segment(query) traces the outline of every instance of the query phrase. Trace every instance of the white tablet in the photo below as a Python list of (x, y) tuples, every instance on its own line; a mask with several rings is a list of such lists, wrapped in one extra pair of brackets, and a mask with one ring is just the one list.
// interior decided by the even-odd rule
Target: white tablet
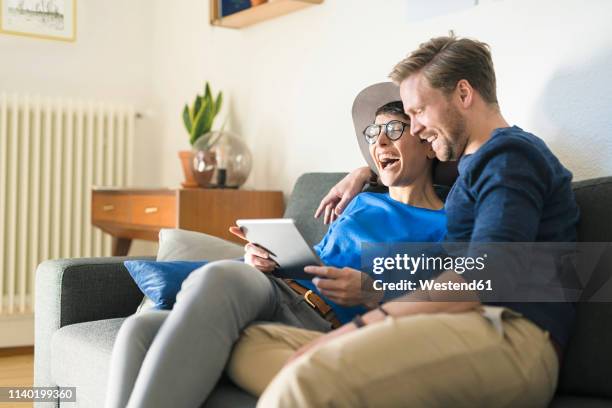
[(240, 219), (235, 222), (242, 230), (249, 241), (261, 247), (269, 252), (273, 260), (277, 262), (278, 268), (273, 274), (281, 278), (298, 279), (312, 279), (315, 275), (304, 272), (304, 267), (310, 265), (322, 265), (322, 262), (314, 251), (305, 240), (297, 228), (293, 219)]

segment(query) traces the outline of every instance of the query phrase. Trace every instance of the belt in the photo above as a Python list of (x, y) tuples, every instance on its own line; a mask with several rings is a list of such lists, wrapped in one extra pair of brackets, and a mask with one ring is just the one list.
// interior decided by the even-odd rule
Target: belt
[(331, 306), (328, 305), (318, 294), (307, 288), (301, 285), (297, 282), (291, 279), (284, 279), (285, 283), (298, 294), (303, 297), (306, 303), (316, 311), (319, 315), (332, 324), (332, 328), (335, 329), (342, 325), (336, 316)]

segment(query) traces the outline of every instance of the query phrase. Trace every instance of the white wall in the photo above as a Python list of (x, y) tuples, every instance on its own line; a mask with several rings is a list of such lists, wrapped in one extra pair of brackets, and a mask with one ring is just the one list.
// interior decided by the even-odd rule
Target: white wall
[[(0, 34), (0, 91), (127, 103), (133, 103), (139, 111), (149, 111), (155, 108), (151, 90), (153, 81), (151, 66), (153, 49), (152, 33), (153, 29), (152, 12), (147, 0), (117, 0), (95, 1), (80, 0), (77, 5), (77, 42), (66, 42)], [(136, 150), (144, 154), (136, 155), (134, 181), (138, 186), (156, 182), (159, 178), (158, 167), (144, 157), (158, 156), (162, 153), (157, 147), (159, 143), (149, 143), (148, 138), (155, 129), (153, 117), (138, 121)]]
[[(153, 12), (148, 0), (107, 0), (103, 1), (79, 0), (77, 10), (77, 41), (72, 43), (0, 34), (0, 91), (23, 93), (134, 104), (139, 111), (158, 111), (152, 92), (153, 77), (151, 68), (153, 56)], [(134, 163), (134, 184), (141, 186), (160, 186), (161, 170), (157, 164), (162, 155), (159, 132), (155, 116), (136, 121), (136, 148), (137, 153)], [(156, 252), (154, 247), (140, 242), (135, 244), (133, 254)]]
[(165, 97), (163, 183), (177, 186), (181, 178), (175, 151), (188, 147), (179, 114), (181, 106), (206, 79), (212, 80), (214, 86), (227, 92), (231, 100), (231, 126), (247, 140), (255, 154), (255, 167), (248, 184), (260, 188), (280, 188), (288, 192), (298, 175), (306, 171), (344, 171), (362, 164), (349, 114), (354, 96), (368, 84), (384, 80), (393, 65), (421, 42), (454, 29), (457, 34), (481, 39), (492, 46), (498, 79), (498, 91), (502, 110), (509, 121), (543, 137), (578, 179), (612, 174), (612, 123), (609, 119), (612, 108), (612, 38), (612, 2), (605, 0), (481, 0), (480, 4), (415, 22), (414, 15), (427, 15), (427, 2), (400, 0), (327, 0), (323, 4), (242, 30), (212, 28), (207, 23), (207, 1), (187, 0), (172, 3), (156, 0), (156, 96)]

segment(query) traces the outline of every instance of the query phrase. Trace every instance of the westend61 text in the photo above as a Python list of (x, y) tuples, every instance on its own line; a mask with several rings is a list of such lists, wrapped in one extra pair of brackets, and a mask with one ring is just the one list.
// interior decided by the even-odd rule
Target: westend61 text
[(441, 282), (433, 280), (420, 280), (417, 282), (406, 280), (401, 280), (397, 282), (384, 282), (380, 280), (374, 280), (373, 285), (373, 289), (380, 291), (412, 291), (418, 289), (432, 291), (430, 290), (441, 291), (492, 291), (492, 285), (491, 280), (476, 280), (469, 282), (457, 282), (451, 281)]

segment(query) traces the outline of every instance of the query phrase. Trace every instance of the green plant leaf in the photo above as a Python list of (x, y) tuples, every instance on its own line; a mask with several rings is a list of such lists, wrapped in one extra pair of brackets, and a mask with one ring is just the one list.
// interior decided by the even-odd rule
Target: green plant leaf
[(202, 102), (202, 96), (198, 95), (197, 95), (195, 100), (194, 102), (194, 106), (193, 110), (195, 114), (196, 113), (200, 111)]
[(222, 92), (219, 92), (216, 99), (215, 103), (214, 116), (216, 116), (219, 112), (221, 108), (223, 100), (223, 96)]
[(193, 145), (198, 138), (210, 130), (210, 126), (207, 126), (207, 113), (210, 109), (209, 108), (210, 104), (204, 98), (201, 107), (194, 120), (193, 127), (191, 134), (191, 144)]
[(191, 134), (192, 128), (192, 121), (190, 115), (189, 109), (187, 104), (185, 104), (182, 115), (183, 120), (185, 127), (189, 134)]
[(206, 82), (205, 87), (205, 93), (204, 98), (209, 101), (212, 101), (212, 94), (210, 86), (208, 82)]
[(214, 106), (212, 102), (211, 100), (211, 102), (206, 104), (204, 111), (203, 116), (204, 125), (202, 126), (207, 130), (204, 132), (208, 132), (212, 128), (212, 124), (214, 119)]

